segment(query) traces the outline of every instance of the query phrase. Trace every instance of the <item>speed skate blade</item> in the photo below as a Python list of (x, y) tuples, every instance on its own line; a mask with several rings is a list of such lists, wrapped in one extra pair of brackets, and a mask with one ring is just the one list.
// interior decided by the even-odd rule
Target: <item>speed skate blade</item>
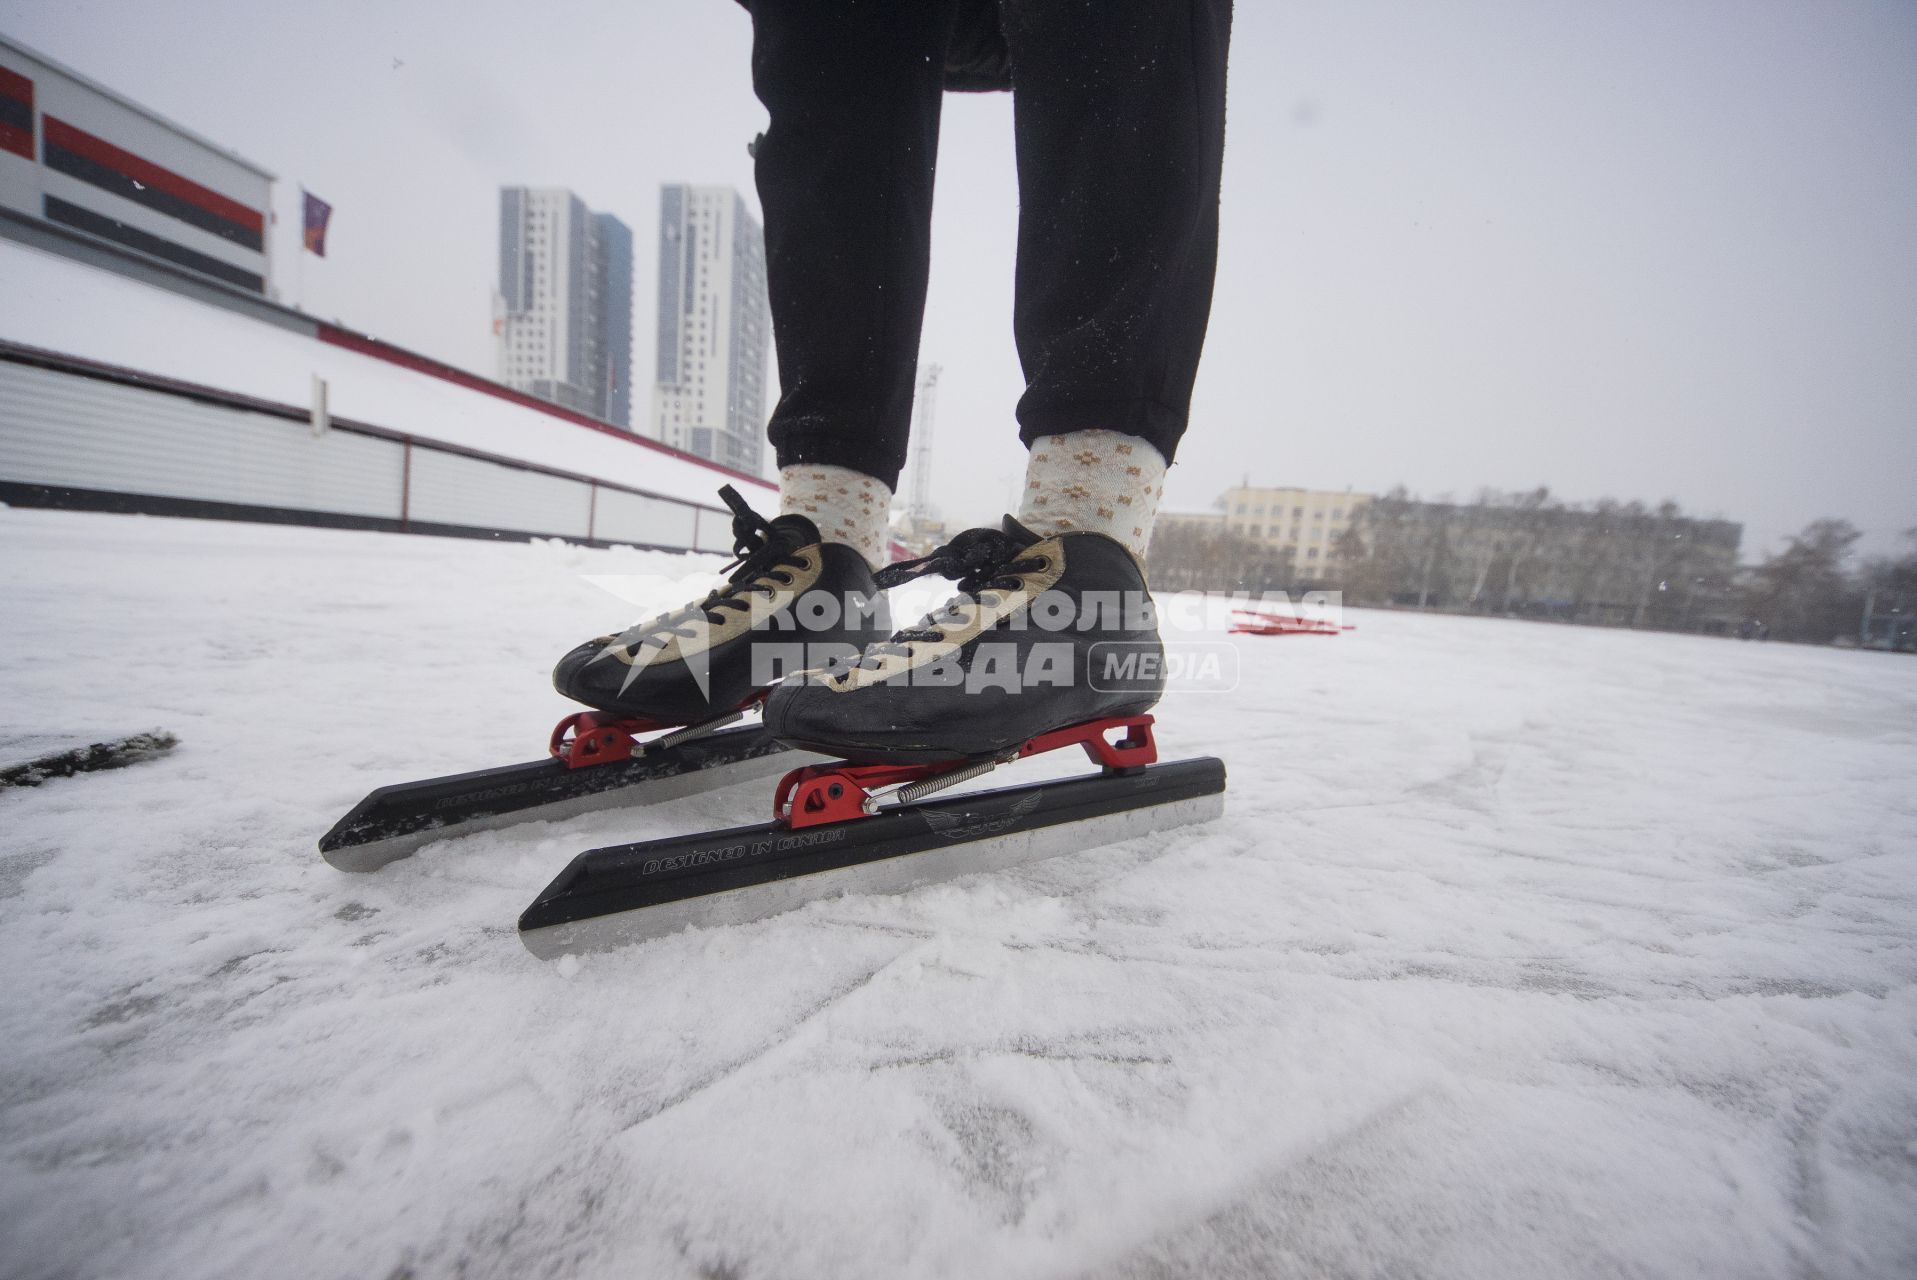
[(594, 811), (656, 803), (772, 776), (823, 757), (790, 751), (755, 726), (722, 731), (623, 761), (572, 768), (553, 758), (382, 787), (370, 793), (318, 841), (328, 863), (348, 872), (369, 872), (406, 857), (430, 842), (529, 822), (559, 820)]
[(1224, 764), (1216, 758), (1199, 758), (1121, 772), (974, 793), (883, 811), (874, 817), (794, 830), (774, 823), (593, 850), (579, 855), (521, 915), (520, 939), (540, 959), (612, 948), (668, 934), (685, 927), (745, 923), (782, 912), (816, 899), (850, 893), (890, 894), (976, 872), (995, 871), (1216, 818), (1223, 813)]

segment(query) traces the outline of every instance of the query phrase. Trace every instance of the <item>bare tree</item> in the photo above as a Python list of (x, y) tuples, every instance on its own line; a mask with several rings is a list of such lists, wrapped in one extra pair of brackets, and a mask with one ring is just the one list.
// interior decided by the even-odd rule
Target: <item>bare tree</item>
[(1776, 638), (1822, 642), (1853, 634), (1857, 618), (1861, 615), (1862, 593), (1849, 578), (1844, 565), (1861, 533), (1844, 519), (1825, 519), (1812, 522), (1781, 552), (1771, 555), (1752, 571), (1745, 598), (1751, 617), (1763, 623)]
[(1527, 572), (1542, 543), (1557, 523), (1553, 518), (1563, 512), (1564, 507), (1551, 501), (1548, 487), (1540, 486), (1528, 493), (1517, 495), (1510, 511), (1505, 542), (1507, 564), (1501, 611), (1509, 614), (1522, 603), (1521, 576)]

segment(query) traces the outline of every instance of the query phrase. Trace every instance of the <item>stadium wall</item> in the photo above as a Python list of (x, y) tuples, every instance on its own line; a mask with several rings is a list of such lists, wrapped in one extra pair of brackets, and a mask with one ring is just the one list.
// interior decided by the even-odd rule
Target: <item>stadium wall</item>
[(16, 506), (118, 511), (490, 538), (558, 537), (587, 544), (724, 552), (731, 546), (729, 512), (674, 496), (452, 445), (363, 422), (314, 416), (313, 411), (0, 341), (0, 501)]
[[(734, 483), (762, 506), (772, 485), (510, 389), (441, 362), (44, 223), (31, 223), (0, 212), (0, 390), (0, 501), (22, 506), (56, 506), (507, 538), (555, 536), (587, 543), (710, 551), (730, 549), (730, 515), (715, 498), (719, 485)], [(326, 413), (313, 402), (318, 384), (326, 387)]]

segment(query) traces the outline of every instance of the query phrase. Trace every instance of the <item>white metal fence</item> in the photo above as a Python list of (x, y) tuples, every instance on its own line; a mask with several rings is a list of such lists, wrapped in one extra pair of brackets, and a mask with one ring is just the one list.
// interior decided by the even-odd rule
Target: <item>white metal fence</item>
[(581, 541), (717, 551), (730, 547), (729, 513), (676, 498), (415, 438), (391, 428), (337, 420), (317, 434), (303, 411), (33, 353), (0, 349), (0, 498), (15, 504), (131, 510), (475, 535), (554, 536)]

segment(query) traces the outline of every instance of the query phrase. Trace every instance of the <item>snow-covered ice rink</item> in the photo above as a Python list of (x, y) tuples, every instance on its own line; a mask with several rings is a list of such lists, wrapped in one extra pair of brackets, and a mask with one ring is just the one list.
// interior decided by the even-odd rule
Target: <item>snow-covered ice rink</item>
[(765, 921), (548, 965), (516, 940), (515, 915), (574, 852), (597, 844), (761, 819), (769, 787), (439, 843), (374, 875), (347, 876), (319, 860), (314, 839), (373, 785), (535, 757), (564, 705), (545, 680), (562, 649), (638, 614), (582, 575), (657, 575), (657, 605), (681, 603), (712, 559), (130, 517), (0, 510), (0, 699), (7, 731), (172, 729), (183, 745), (162, 761), (0, 794), (0, 1264), (6, 1277), (1209, 1277), (1909, 1277), (1917, 1260), (1917, 661), (1891, 655), (1369, 611), (1341, 638), (1244, 639), (1237, 692), (1175, 694), (1159, 709), (1164, 755), (1221, 754), (1232, 772), (1223, 822), (892, 897), (843, 897)]

